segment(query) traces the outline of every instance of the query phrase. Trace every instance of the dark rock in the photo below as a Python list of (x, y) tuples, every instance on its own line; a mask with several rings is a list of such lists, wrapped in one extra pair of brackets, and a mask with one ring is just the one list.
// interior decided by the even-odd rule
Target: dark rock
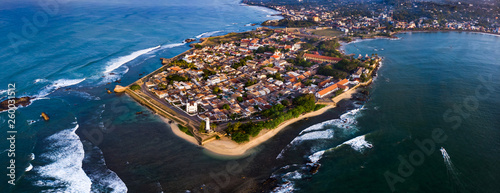
[(193, 38), (188, 38), (190, 39), (187, 39), (183, 42), (189, 43), (197, 40)]
[(310, 170), (309, 172), (312, 174), (314, 174), (318, 172), (320, 165), (321, 164), (314, 164)]
[[(20, 98), (13, 98), (14, 101), (15, 100), (14, 106), (15, 105), (16, 107), (20, 106), (25, 107), (31, 104), (31, 100), (35, 98), (36, 97), (22, 97)], [(9, 109), (9, 100), (13, 100), (12, 99), (6, 99), (0, 103), (0, 111), (4, 111)]]

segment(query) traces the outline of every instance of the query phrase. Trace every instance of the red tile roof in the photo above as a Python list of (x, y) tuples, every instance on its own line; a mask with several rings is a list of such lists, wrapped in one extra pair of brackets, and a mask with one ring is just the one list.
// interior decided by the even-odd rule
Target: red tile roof
[(338, 88), (337, 84), (334, 84), (318, 92), (319, 95), (322, 96), (328, 93), (333, 90)]
[(344, 85), (349, 82), (348, 81), (347, 79), (344, 79), (335, 84)]

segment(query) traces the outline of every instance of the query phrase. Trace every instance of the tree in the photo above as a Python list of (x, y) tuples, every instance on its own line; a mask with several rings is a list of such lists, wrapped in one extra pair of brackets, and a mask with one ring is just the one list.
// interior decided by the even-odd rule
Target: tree
[(139, 85), (135, 84), (134, 84), (130, 86), (130, 89), (134, 91), (136, 90), (140, 90), (141, 88)]
[(230, 110), (230, 106), (228, 104), (224, 104), (222, 107), (223, 109)]
[(342, 60), (335, 64), (334, 67), (341, 70), (345, 72), (349, 72), (357, 68), (358, 66), (359, 61), (355, 60), (351, 60), (351, 61), (344, 59), (342, 59)]
[(248, 141), (249, 141), (249, 135), (247, 134), (242, 133), (238, 132), (239, 133), (234, 133), (231, 135), (231, 139), (234, 141), (238, 143), (242, 143)]
[(213, 89), (213, 94), (217, 94), (221, 92), (223, 91), (217, 86), (216, 85)]
[(244, 98), (243, 100), (243, 97), (237, 97), (237, 101), (239, 102), (243, 102)]
[(364, 73), (360, 76), (360, 80), (363, 82), (367, 82), (369, 79)]
[(158, 86), (159, 90), (165, 90), (166, 89), (166, 85), (162, 84), (164, 83), (159, 83)]
[(283, 100), (282, 99), (281, 104), (285, 106), (289, 106), (290, 104), (291, 103), (287, 100)]
[(205, 125), (206, 127), (206, 122), (204, 121), (202, 121), (200, 125), (199, 132), (201, 133), (205, 133), (206, 132)]

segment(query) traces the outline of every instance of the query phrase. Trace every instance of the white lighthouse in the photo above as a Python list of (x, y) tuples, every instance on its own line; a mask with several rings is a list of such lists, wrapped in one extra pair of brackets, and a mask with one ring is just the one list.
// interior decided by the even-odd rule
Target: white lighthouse
[(207, 134), (210, 130), (210, 119), (208, 117), (205, 119), (206, 125), (205, 127)]

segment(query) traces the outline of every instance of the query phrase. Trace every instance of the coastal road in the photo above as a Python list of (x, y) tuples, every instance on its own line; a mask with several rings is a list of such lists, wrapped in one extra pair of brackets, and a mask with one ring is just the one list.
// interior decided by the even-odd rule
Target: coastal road
[(201, 120), (196, 116), (190, 116), (186, 113), (183, 111), (172, 105), (164, 99), (161, 99), (157, 97), (157, 96), (150, 92), (146, 85), (145, 84), (141, 84), (141, 91), (149, 97), (155, 100), (161, 104), (172, 110), (176, 113), (189, 119), (189, 120), (192, 124), (197, 125), (201, 124)]

